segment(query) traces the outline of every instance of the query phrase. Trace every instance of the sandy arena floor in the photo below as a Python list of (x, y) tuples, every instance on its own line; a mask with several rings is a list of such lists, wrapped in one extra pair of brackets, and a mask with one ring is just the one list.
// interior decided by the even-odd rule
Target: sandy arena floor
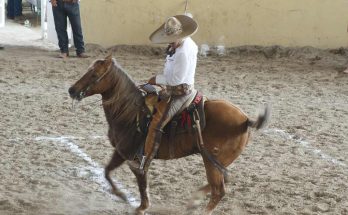
[[(215, 211), (215, 215), (236, 214), (333, 214), (348, 214), (348, 75), (341, 72), (348, 58), (347, 50), (319, 50), (311, 48), (290, 49), (275, 47), (264, 48), (256, 47), (242, 47), (227, 50), (228, 56), (199, 57), (195, 86), (210, 98), (226, 99), (240, 107), (250, 116), (255, 117), (258, 109), (266, 102), (272, 104), (272, 118), (268, 128), (252, 133), (252, 139), (244, 152), (229, 168), (231, 181), (226, 187), (226, 195)], [(106, 138), (107, 126), (98, 95), (84, 100), (75, 112), (71, 111), (71, 101), (67, 93), (68, 87), (82, 76), (91, 62), (106, 55), (111, 50), (116, 59), (135, 80), (142, 83), (163, 68), (164, 59), (158, 49), (146, 47), (114, 47), (108, 50), (94, 45), (87, 45), (88, 52), (92, 57), (88, 59), (71, 58), (66, 60), (56, 58), (57, 52), (25, 47), (6, 46), (4, 50), (0, 50), (0, 127), (0, 215), (34, 214), (67, 214), (132, 214), (133, 208), (110, 195), (110, 189), (103, 179), (103, 168), (110, 158), (113, 149)], [(206, 183), (205, 173), (201, 157), (197, 155), (172, 161), (154, 161), (150, 173), (150, 192), (153, 206), (151, 214), (187, 214), (183, 207), (194, 191)], [(135, 179), (125, 164), (113, 174), (113, 178), (119, 182), (132, 200), (133, 205), (138, 204), (139, 198)], [(200, 214), (206, 203), (207, 198), (194, 214)]]

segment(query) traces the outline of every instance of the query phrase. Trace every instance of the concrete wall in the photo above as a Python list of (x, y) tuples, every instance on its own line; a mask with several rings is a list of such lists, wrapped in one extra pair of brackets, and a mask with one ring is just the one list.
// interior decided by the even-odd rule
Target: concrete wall
[[(193, 37), (198, 44), (223, 45), (227, 47), (245, 45), (258, 45), (267, 46), (271, 45), (294, 46), (312, 46), (322, 48), (334, 48), (348, 45), (347, 25), (348, 21), (348, 0), (342, 0), (188, 0), (188, 12), (192, 13), (200, 27), (197, 34)], [(85, 38), (87, 43), (96, 43), (106, 46), (121, 44), (149, 44), (148, 37), (169, 15), (183, 14), (186, 0), (82, 0), (81, 5), (81, 13)]]
[(5, 2), (4, 0), (0, 0), (0, 27), (4, 27), (5, 25)]

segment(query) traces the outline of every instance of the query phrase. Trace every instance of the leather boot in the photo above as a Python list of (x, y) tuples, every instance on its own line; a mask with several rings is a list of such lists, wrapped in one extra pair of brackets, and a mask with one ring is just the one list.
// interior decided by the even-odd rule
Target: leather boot
[(157, 153), (159, 147), (161, 142), (162, 132), (162, 130), (168, 121), (167, 116), (168, 112), (170, 108), (170, 102), (169, 102), (165, 100), (161, 100), (156, 107), (156, 112), (154, 115), (149, 127), (147, 137), (145, 143), (145, 158), (144, 169), (143, 167), (144, 172), (147, 172), (151, 162)]

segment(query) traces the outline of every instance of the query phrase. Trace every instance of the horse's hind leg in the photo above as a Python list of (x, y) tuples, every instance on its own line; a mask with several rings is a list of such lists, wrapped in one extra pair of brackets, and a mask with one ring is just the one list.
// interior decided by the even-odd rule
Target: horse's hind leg
[[(189, 210), (195, 209), (198, 205), (200, 200), (202, 200), (210, 191), (211, 193), (211, 186), (212, 185), (208, 184), (199, 189), (193, 194), (186, 207), (187, 207), (188, 211)], [(228, 179), (227, 175), (224, 175), (224, 184), (228, 183)]]
[(105, 177), (107, 181), (108, 181), (112, 188), (112, 192), (126, 202), (128, 202), (128, 199), (124, 193), (118, 189), (112, 180), (110, 176), (110, 172), (118, 167), (125, 161), (116, 150), (115, 150), (109, 163), (105, 168)]
[(136, 177), (139, 190), (141, 198), (141, 202), (140, 206), (136, 210), (139, 215), (141, 215), (145, 213), (146, 209), (148, 209), (150, 205), (149, 199), (147, 191), (147, 172), (146, 172), (143, 174), (138, 171), (138, 169), (133, 167), (134, 166), (129, 165), (130, 168)]
[(205, 215), (210, 215), (225, 194), (224, 175), (216, 168), (213, 165), (209, 160), (205, 159), (204, 160), (205, 166), (208, 182), (210, 186), (210, 187), (208, 185), (206, 189), (210, 188), (211, 191), (211, 195), (210, 200), (207, 206), (206, 205)]

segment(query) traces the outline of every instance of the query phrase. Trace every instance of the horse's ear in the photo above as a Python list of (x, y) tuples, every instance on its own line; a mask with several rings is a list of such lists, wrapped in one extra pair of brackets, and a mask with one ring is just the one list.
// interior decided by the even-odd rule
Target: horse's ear
[(108, 65), (112, 62), (112, 53), (111, 53), (105, 57), (105, 60)]

